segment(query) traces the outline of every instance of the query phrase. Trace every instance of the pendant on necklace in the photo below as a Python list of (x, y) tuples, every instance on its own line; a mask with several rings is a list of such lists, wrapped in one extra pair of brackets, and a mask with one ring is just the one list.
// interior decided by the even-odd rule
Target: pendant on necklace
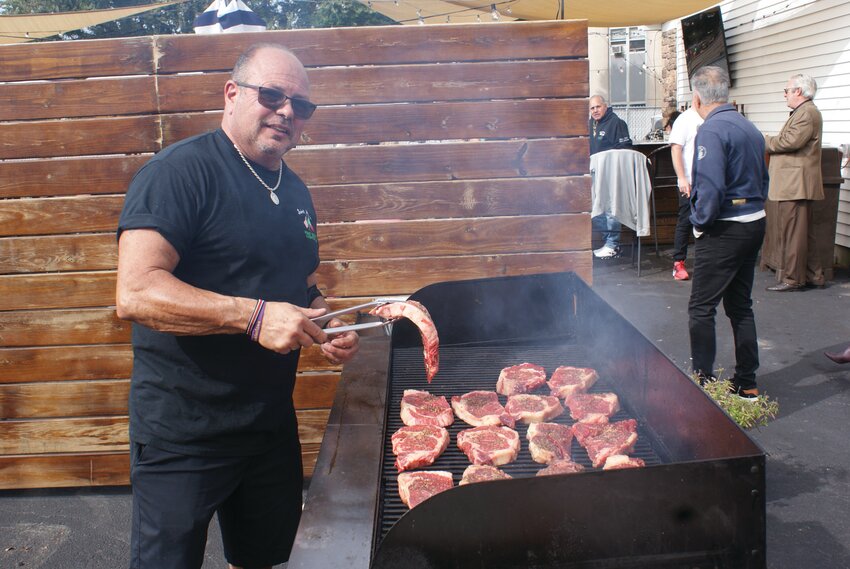
[(280, 201), (276, 193), (270, 191), (269, 195), (271, 200), (275, 205), (279, 205)]

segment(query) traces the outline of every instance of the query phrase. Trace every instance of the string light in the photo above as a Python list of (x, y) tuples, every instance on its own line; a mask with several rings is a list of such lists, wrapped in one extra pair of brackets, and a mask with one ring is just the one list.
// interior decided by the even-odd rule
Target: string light
[[(483, 11), (489, 6), (492, 19), (496, 21), (500, 20), (501, 15), (496, 7), (500, 5), (505, 5), (505, 13), (510, 15), (511, 11), (510, 5), (518, 0), (505, 0), (500, 2), (486, 4), (479, 6), (467, 7), (449, 12), (434, 14), (427, 16), (420, 16), (418, 11), (416, 19), (412, 18), (405, 20), (397, 20), (398, 23), (404, 23), (422, 20), (426, 20), (430, 18), (437, 18), (446, 17), (446, 23), (451, 23), (451, 15), (473, 11)], [(387, 2), (392, 1), (397, 7), (399, 4), (399, 0), (366, 0), (370, 6), (375, 2)], [(481, 14), (476, 14), (476, 21), (481, 22)], [(316, 1), (314, 0), (301, 0), (304, 1)]]
[(417, 9), (417, 13), (418, 23), (420, 25), (425, 25), (425, 22), (423, 18), (421, 13), (421, 9)]

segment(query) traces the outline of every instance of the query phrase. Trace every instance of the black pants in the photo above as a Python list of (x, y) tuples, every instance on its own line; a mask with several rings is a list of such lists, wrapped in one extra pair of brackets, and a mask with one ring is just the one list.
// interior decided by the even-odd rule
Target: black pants
[(674, 250), (673, 257), (674, 261), (684, 261), (687, 257), (687, 251), (690, 238), (692, 234), (692, 225), (689, 218), (690, 214), (690, 203), (689, 198), (679, 194), (678, 217), (674, 235)]
[(713, 369), (716, 352), (715, 319), (716, 308), (721, 300), (733, 331), (736, 363), (733, 383), (744, 389), (756, 388), (756, 371), (759, 366), (757, 335), (752, 306), (752, 288), (757, 257), (765, 234), (765, 219), (747, 223), (716, 221), (695, 243), (696, 255), (688, 313), (693, 371), (708, 376), (714, 375)]
[(300, 446), (297, 440), (276, 447), (261, 455), (240, 457), (196, 456), (182, 455), (134, 442), (131, 447), (131, 479), (133, 491), (133, 514), (131, 540), (131, 569), (198, 569), (203, 565), (208, 528), (213, 515), (217, 512), (225, 556), (228, 562), (239, 567), (254, 568), (271, 566), (287, 561), (301, 516), (303, 479)]

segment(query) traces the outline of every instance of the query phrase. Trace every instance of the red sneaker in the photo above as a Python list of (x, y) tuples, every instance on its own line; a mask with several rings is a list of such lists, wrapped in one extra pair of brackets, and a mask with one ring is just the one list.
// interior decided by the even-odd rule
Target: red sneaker
[(675, 261), (674, 264), (674, 268), (672, 273), (675, 280), (689, 280), (690, 277), (685, 267), (684, 261)]

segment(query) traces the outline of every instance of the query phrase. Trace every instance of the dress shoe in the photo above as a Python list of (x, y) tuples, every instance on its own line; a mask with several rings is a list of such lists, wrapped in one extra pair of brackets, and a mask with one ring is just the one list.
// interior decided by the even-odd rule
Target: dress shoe
[(825, 283), (819, 284), (808, 282), (807, 282), (805, 286), (805, 288), (810, 289), (822, 289), (826, 288), (826, 284)]
[(784, 282), (782, 282), (775, 285), (766, 288), (767, 291), (777, 292), (781, 292), (802, 291), (805, 287), (802, 285), (795, 285)]
[(824, 352), (824, 355), (836, 363), (843, 364), (850, 363), (850, 346), (841, 353), (832, 353)]

